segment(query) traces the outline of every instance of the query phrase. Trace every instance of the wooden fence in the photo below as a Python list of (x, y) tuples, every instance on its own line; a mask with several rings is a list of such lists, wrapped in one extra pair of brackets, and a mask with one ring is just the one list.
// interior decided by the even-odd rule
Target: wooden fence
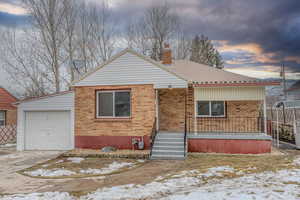
[(8, 125), (6, 126), (0, 126), (0, 145), (6, 144), (9, 143), (15, 143), (16, 141), (17, 126), (15, 125)]

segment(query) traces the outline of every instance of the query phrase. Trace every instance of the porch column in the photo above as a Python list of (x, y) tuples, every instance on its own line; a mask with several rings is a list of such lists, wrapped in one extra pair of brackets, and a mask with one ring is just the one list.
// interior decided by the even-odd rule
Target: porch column
[(155, 107), (156, 111), (156, 115), (155, 113), (156, 121), (156, 131), (160, 130), (159, 129), (159, 112), (158, 114), (159, 110), (159, 104), (158, 93), (158, 89), (156, 89), (155, 92), (155, 103), (156, 109)]
[(197, 100), (196, 102), (195, 98), (193, 98), (194, 110), (194, 135), (198, 134), (197, 133)]
[(264, 106), (263, 104), (264, 107), (264, 131), (266, 135), (267, 133), (267, 112), (266, 99), (266, 95), (263, 101)]

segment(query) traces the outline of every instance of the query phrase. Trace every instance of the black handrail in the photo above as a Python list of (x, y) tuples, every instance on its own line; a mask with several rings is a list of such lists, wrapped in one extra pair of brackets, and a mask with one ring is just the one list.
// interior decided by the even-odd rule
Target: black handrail
[(187, 94), (186, 92), (185, 99), (185, 115), (184, 130), (184, 157), (186, 157), (186, 156), (187, 148), (186, 150), (187, 144), (186, 146), (187, 138)]
[(156, 135), (157, 135), (156, 125), (157, 121), (156, 117), (155, 117), (153, 125), (152, 130), (150, 141), (150, 158), (152, 155), (152, 151)]

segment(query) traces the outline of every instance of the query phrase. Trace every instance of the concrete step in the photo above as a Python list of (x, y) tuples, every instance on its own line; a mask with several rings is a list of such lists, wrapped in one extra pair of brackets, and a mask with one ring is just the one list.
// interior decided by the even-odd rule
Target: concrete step
[(150, 159), (155, 160), (181, 160), (185, 159), (184, 155), (168, 155), (158, 154), (154, 154), (156, 155), (152, 155), (150, 158)]
[(158, 134), (157, 133), (156, 138), (182, 138), (183, 140), (184, 136), (183, 134)]
[(184, 142), (184, 139), (178, 138), (157, 138), (156, 137), (155, 142)]
[(156, 154), (163, 155), (184, 155), (184, 151), (179, 151), (165, 150), (153, 150), (152, 153), (153, 156), (158, 155)]
[(165, 142), (161, 141), (157, 142), (155, 140), (154, 145), (155, 146), (178, 146), (176, 147), (180, 146), (184, 146), (184, 142), (183, 141), (181, 142)]
[(173, 151), (171, 150), (178, 151), (184, 151), (184, 146), (180, 145), (181, 146), (153, 146), (152, 150), (170, 150)]

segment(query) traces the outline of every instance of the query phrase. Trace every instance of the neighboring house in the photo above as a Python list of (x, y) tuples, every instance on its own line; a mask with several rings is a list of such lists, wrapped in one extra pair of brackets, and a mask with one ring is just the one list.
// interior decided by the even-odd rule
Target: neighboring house
[(287, 99), (290, 100), (300, 100), (300, 80), (298, 81), (296, 81), (292, 86), (288, 88), (286, 92), (287, 92)]
[(17, 119), (17, 108), (14, 104), (16, 101), (17, 103), (17, 98), (16, 98), (5, 89), (1, 87), (0, 88), (0, 126), (11, 125), (16, 125)]
[(189, 61), (172, 61), (170, 49), (165, 49), (161, 64), (130, 49), (127, 48), (102, 65), (72, 84), (73, 90), (65, 93), (19, 102), (18, 119), (18, 150), (43, 149), (59, 149), (88, 148), (99, 149), (105, 146), (114, 146), (120, 149), (132, 149), (135, 140), (143, 141), (146, 149), (151, 149), (152, 158), (183, 158), (186, 154), (186, 149), (190, 152), (254, 153), (265, 153), (271, 151), (271, 138), (265, 134), (266, 127), (265, 112), (265, 86), (280, 84), (276, 82), (266, 82)]

